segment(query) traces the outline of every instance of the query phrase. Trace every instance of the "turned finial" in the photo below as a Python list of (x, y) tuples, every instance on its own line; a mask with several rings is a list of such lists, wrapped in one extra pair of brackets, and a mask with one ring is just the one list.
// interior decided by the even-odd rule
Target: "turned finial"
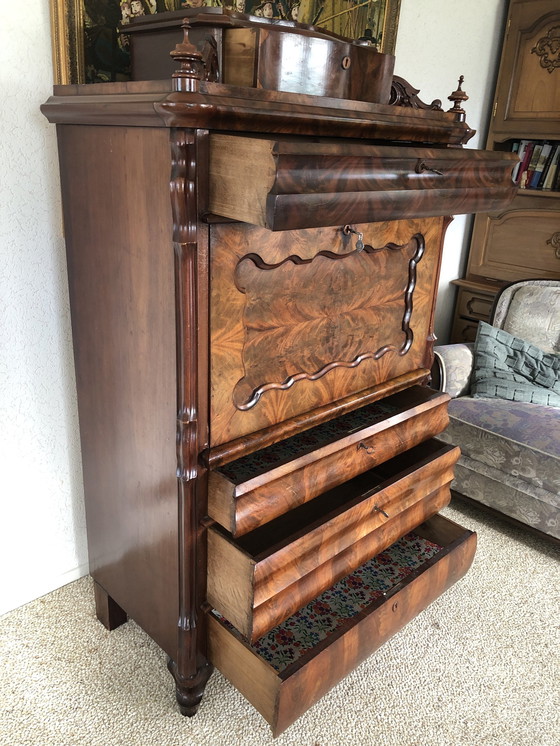
[(198, 90), (199, 83), (204, 77), (204, 63), (202, 53), (189, 41), (189, 32), (191, 27), (187, 18), (182, 25), (184, 37), (182, 42), (177, 44), (175, 48), (169, 55), (180, 64), (179, 68), (172, 76), (174, 83), (174, 89), (177, 91), (188, 91), (192, 92)]
[(465, 111), (461, 106), (460, 103), (468, 100), (469, 98), (467, 94), (462, 90), (462, 85), (464, 81), (464, 76), (460, 75), (458, 82), (458, 88), (447, 98), (454, 103), (453, 107), (447, 111), (457, 114), (460, 120), (464, 119)]

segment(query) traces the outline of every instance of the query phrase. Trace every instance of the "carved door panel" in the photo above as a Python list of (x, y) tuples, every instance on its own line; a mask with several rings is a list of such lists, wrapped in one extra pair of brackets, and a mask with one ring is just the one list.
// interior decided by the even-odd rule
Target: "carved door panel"
[(552, 125), (556, 123), (560, 115), (560, 58), (558, 50), (560, 43), (560, 7), (557, 0), (531, 0), (512, 4), (502, 65), (503, 69), (511, 70), (511, 76), (502, 76), (497, 93), (497, 104), (494, 128), (503, 131), (524, 131), (530, 121), (533, 136), (537, 136), (541, 126), (543, 136), (547, 135)]
[(471, 268), (483, 277), (509, 281), (521, 280), (530, 277), (557, 278), (560, 272), (560, 225), (558, 209), (558, 200), (548, 199), (544, 205), (536, 198), (532, 199), (522, 195), (517, 198), (514, 204), (515, 208), (500, 214), (489, 214), (478, 216), (475, 231), (471, 256)]
[(222, 444), (357, 393), (425, 366), (433, 316), (432, 299), (439, 268), (442, 218), (353, 226), (363, 234), (364, 249), (358, 251), (356, 235), (340, 227), (274, 233), (259, 227), (241, 223), (212, 225), (210, 234), (211, 292), (210, 308), (211, 446)]

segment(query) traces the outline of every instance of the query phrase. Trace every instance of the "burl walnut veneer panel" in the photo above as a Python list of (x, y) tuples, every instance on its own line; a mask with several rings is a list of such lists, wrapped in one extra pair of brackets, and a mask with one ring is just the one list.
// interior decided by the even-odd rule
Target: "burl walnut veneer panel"
[(211, 412), (211, 445), (222, 444), (410, 372), (425, 370), (432, 340), (433, 301), (439, 266), (442, 220), (438, 218), (352, 226), (363, 235), (364, 249), (356, 249), (356, 235), (344, 231), (343, 227), (273, 233), (256, 226), (241, 224), (211, 225)]

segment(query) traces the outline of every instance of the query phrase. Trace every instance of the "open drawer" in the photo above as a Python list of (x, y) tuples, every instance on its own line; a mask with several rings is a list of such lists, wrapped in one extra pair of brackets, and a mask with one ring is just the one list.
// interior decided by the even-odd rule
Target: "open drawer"
[(415, 386), (304, 432), (210, 472), (209, 481), (208, 514), (237, 538), (381, 463), (394, 455), (402, 452), (443, 431), (448, 423), (447, 405), (449, 396), (422, 386)]
[(488, 151), (470, 151), (459, 148), (424, 148), (327, 141), (307, 142), (295, 138), (245, 137), (215, 133), (210, 136), (210, 167), (209, 210), (214, 214), (262, 226), (274, 231), (410, 218), (431, 217), (498, 209), (509, 203), (517, 190), (510, 175), (518, 160), (516, 154)]
[(216, 524), (208, 529), (208, 602), (231, 622), (249, 639), (254, 641), (334, 583), (446, 505), (450, 497), (449, 487), (460, 450), (434, 440), (430, 440), (340, 486), (247, 535), (235, 540)]
[[(471, 564), (476, 549), (476, 534), (440, 516), (435, 516), (380, 555), (363, 566), (257, 642), (251, 647), (229, 623), (213, 610), (208, 613), (209, 659), (255, 707), (271, 725), (274, 735), (278, 735), (375, 650), (466, 573)], [(340, 614), (340, 606), (345, 606), (346, 614)], [(340, 605), (340, 599), (348, 601)]]

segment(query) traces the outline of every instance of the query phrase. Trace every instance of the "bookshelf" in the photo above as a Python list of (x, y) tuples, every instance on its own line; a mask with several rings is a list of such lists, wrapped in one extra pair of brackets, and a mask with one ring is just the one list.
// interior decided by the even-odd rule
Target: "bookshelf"
[(558, 0), (510, 0), (500, 66), (486, 148), (495, 150), (519, 152), (520, 165), (513, 174), (521, 189), (508, 210), (475, 216), (474, 225), (465, 277), (452, 282), (458, 288), (451, 338), (452, 342), (473, 341), (479, 321), (488, 319), (496, 292), (506, 283), (527, 278), (560, 278), (560, 88), (560, 5)]

